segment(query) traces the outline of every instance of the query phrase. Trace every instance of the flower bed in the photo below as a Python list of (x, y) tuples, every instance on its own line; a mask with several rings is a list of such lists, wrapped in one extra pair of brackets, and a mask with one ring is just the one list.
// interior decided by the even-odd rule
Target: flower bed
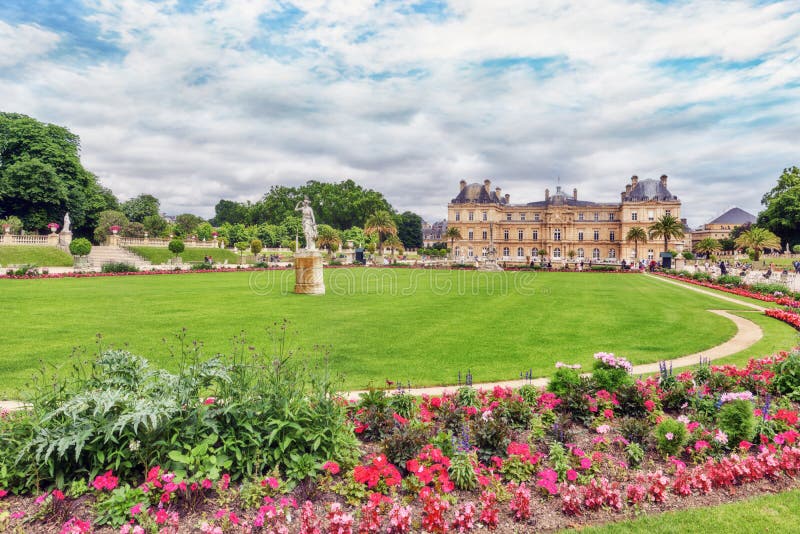
[(702, 281), (677, 275), (665, 273), (657, 273), (662, 276), (687, 283), (721, 291), (766, 302), (773, 302), (777, 304), (794, 308), (800, 308), (800, 302), (788, 296), (783, 295), (779, 296), (765, 294), (750, 290), (745, 287), (730, 287), (706, 281)]
[(800, 330), (800, 314), (792, 310), (768, 309), (764, 311), (766, 315), (775, 318), (784, 322), (790, 325), (799, 330)]
[[(701, 365), (673, 376), (663, 365), (659, 376), (634, 381), (628, 360), (608, 353), (597, 353), (591, 377), (581, 376), (578, 367), (561, 362), (547, 390), (529, 386), (480, 390), (464, 387), (447, 394), (416, 399), (402, 392), (369, 391), (353, 404), (334, 399), (326, 388), (299, 397), (295, 382), (305, 383), (303, 371), (282, 375), (281, 365), (272, 366), (272, 379), (262, 382), (243, 371), (249, 359), (194, 361), (195, 371), (175, 377), (147, 369), (143, 361), (114, 351), (101, 357), (78, 391), (65, 382), (65, 389), (38, 397), (32, 413), (3, 414), (0, 424), (0, 527), (69, 532), (293, 532), (463, 532), (485, 529), (507, 532), (557, 528), (734, 499), (742, 495), (800, 486), (799, 374), (786, 371), (800, 366), (800, 354), (783, 353), (750, 361), (746, 367)], [(152, 401), (171, 405), (171, 390), (189, 381), (197, 387), (176, 398), (175, 411), (150, 406), (136, 425), (130, 410)], [(62, 432), (92, 432), (99, 419), (112, 439), (91, 438), (79, 452)], [(335, 440), (358, 440), (358, 453), (350, 455), (348, 445), (333, 446), (328, 431), (345, 430)], [(347, 415), (330, 427), (315, 425), (313, 417), (319, 413)], [(28, 439), (32, 444), (22, 465), (14, 460)], [(177, 446), (163, 445), (163, 437), (175, 435)], [(246, 444), (247, 457), (236, 454)], [(242, 389), (225, 389), (232, 382)]]

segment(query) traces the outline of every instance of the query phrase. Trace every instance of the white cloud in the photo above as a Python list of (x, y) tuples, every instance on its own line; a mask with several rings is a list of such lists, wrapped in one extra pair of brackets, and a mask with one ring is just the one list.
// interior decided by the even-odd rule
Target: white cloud
[[(488, 176), (517, 202), (539, 200), (557, 177), (587, 200), (616, 201), (631, 173), (646, 177), (669, 173), (671, 190), (683, 199), (691, 224), (699, 224), (733, 203), (752, 211), (785, 165), (795, 164), (800, 75), (800, 3), (713, 2), (668, 4), (603, 0), (592, 2), (452, 1), (444, 20), (397, 9), (398, 3), (297, 1), (305, 16), (291, 24), (280, 18), (284, 2), (206, 1), (193, 12), (176, 14), (173, 3), (94, 0), (89, 20), (128, 54), (119, 62), (99, 58), (82, 69), (56, 58), (41, 57), (56, 46), (58, 35), (34, 26), (0, 24), (0, 41), (23, 42), (24, 76), (0, 78), (4, 109), (67, 125), (82, 138), (84, 163), (123, 198), (149, 191), (171, 212), (194, 211), (209, 216), (218, 198), (256, 199), (273, 184), (350, 178), (385, 193), (396, 208), (417, 210), (428, 218), (442, 217), (460, 179), (479, 181)], [(481, 63), (506, 58), (554, 58), (550, 63), (486, 69)], [(707, 57), (692, 67), (658, 67), (658, 62)], [(0, 67), (14, 57), (0, 45)]]
[(0, 68), (8, 68), (22, 66), (44, 55), (50, 51), (58, 44), (59, 36), (55, 34), (32, 25), (25, 24), (13, 26), (0, 19)]

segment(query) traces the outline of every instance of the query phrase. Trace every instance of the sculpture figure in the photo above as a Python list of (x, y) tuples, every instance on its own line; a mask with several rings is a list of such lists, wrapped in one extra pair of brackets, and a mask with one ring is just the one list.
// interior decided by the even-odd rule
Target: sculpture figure
[(72, 230), (70, 230), (71, 220), (68, 212), (65, 213), (63, 225), (62, 232), (67, 233), (68, 233)]
[(298, 203), (295, 208), (295, 211), (301, 211), (302, 215), (302, 225), (306, 243), (305, 250), (316, 250), (316, 240), (318, 236), (314, 214), (307, 196), (303, 201)]

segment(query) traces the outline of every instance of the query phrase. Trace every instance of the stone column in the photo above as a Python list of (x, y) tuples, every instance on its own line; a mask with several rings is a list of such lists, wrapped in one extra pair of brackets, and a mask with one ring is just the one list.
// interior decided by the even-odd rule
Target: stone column
[(295, 253), (295, 271), (296, 279), (294, 292), (298, 294), (305, 294), (320, 295), (325, 294), (325, 289), (323, 277), (322, 257), (319, 251), (300, 250)]
[(115, 234), (110, 234), (108, 237), (108, 246), (113, 247), (119, 247), (119, 243), (120, 239), (119, 235)]

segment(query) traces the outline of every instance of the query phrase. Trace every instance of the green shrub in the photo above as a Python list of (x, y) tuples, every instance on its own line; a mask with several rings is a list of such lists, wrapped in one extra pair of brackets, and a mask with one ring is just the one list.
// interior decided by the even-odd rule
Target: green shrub
[(792, 292), (785, 285), (777, 283), (757, 283), (750, 286), (749, 285), (749, 289), (756, 292), (769, 295), (773, 295), (776, 293), (789, 294)]
[(540, 389), (537, 387), (530, 384), (525, 384), (515, 391), (529, 406), (536, 406), (536, 403), (540, 395)]
[(632, 417), (626, 417), (621, 419), (619, 429), (621, 435), (630, 442), (633, 442), (641, 444), (646, 444), (650, 436), (652, 425), (646, 418)]
[(594, 271), (609, 272), (618, 270), (616, 266), (610, 265), (592, 265), (591, 270)]
[(711, 280), (711, 276), (708, 273), (700, 271), (696, 271), (696, 272), (691, 275), (691, 276), (694, 280), (701, 281), (707, 281)]
[(92, 246), (88, 239), (83, 238), (79, 238), (70, 242), (69, 249), (71, 254), (75, 256), (85, 256), (91, 252)]
[(253, 239), (250, 243), (250, 249), (253, 254), (254, 255), (258, 255), (261, 251), (263, 248), (263, 244), (261, 240), (257, 239)]
[(462, 386), (456, 390), (455, 396), (454, 400), (458, 406), (465, 407), (471, 406), (476, 407), (480, 406), (480, 400), (479, 402), (477, 391), (473, 388), (469, 386)]
[(522, 400), (513, 398), (508, 398), (501, 402), (493, 412), (493, 416), (504, 420), (512, 429), (519, 430), (524, 430), (528, 428), (533, 414), (531, 406)]
[(137, 266), (122, 262), (112, 262), (101, 265), (101, 272), (106, 273), (138, 272), (140, 270), (136, 267)]
[(785, 396), (794, 401), (800, 401), (800, 353), (796, 352), (791, 352), (786, 359), (777, 365), (776, 374), (773, 380), (772, 386), (775, 392)]
[(190, 270), (210, 270), (214, 268), (212, 264), (210, 263), (204, 262), (200, 262), (202, 263), (195, 263), (190, 266)]
[(416, 401), (414, 396), (403, 392), (399, 392), (389, 397), (389, 407), (395, 412), (406, 419), (410, 419), (416, 412)]
[(621, 415), (641, 418), (647, 414), (647, 410), (645, 406), (645, 399), (634, 384), (620, 386), (616, 391), (616, 396), (619, 403), (618, 411)]
[(481, 418), (475, 422), (474, 434), (475, 444), (478, 448), (478, 455), (481, 461), (488, 464), (491, 460), (491, 456), (504, 456), (507, 448), (511, 440), (511, 429), (506, 422), (499, 418), (490, 417), (485, 420)]
[(451, 431), (447, 430), (443, 430), (430, 439), (430, 444), (441, 451), (445, 457), (452, 457), (455, 452), (455, 440)]
[(613, 367), (609, 367), (599, 360), (595, 360), (592, 375), (592, 380), (598, 390), (603, 389), (609, 392), (613, 392), (624, 386), (633, 384), (634, 380), (631, 374), (623, 368)]
[(680, 452), (682, 448), (686, 443), (688, 438), (688, 432), (684, 424), (671, 418), (665, 418), (662, 422), (657, 425), (654, 432), (657, 450), (662, 454), (666, 456), (674, 455)]
[(581, 382), (579, 370), (566, 367), (559, 367), (552, 376), (547, 386), (547, 390), (562, 398), (568, 394), (572, 390), (580, 386)]
[(405, 426), (397, 428), (382, 441), (381, 447), (388, 461), (393, 464), (404, 468), (407, 461), (415, 457), (429, 441), (429, 432), (426, 426), (417, 422), (413, 422)]
[(169, 241), (168, 248), (171, 253), (177, 257), (180, 254), (185, 250), (185, 245), (183, 241), (177, 238)]
[(632, 467), (636, 467), (640, 465), (645, 455), (645, 451), (639, 443), (635, 442), (631, 442), (625, 447), (625, 451), (627, 455), (629, 465)]
[(742, 281), (741, 277), (733, 275), (722, 275), (717, 278), (716, 283), (723, 285), (729, 285), (737, 287), (741, 285)]
[(751, 440), (755, 434), (756, 422), (753, 412), (754, 406), (750, 401), (744, 400), (735, 400), (724, 403), (719, 411), (717, 417), (718, 424), (720, 429), (728, 435), (728, 443), (735, 445), (744, 440)]
[(448, 473), (451, 480), (457, 489), (466, 491), (470, 491), (476, 489), (478, 484), (477, 476), (472, 463), (477, 464), (477, 455), (473, 452), (469, 453), (465, 452), (458, 452), (451, 457), (451, 463), (448, 469)]

